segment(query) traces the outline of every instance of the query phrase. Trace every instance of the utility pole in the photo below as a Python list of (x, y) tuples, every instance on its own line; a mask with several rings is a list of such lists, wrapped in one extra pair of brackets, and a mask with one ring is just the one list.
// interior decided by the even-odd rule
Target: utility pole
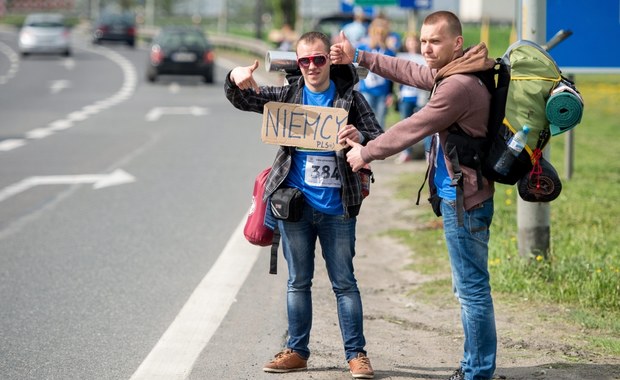
[(263, 34), (263, 22), (264, 4), (264, 0), (257, 0), (256, 3), (256, 12), (255, 17), (256, 17), (255, 21), (256, 25), (255, 38), (259, 40), (262, 40)]
[(153, 27), (155, 22), (154, 20), (155, 18), (155, 0), (146, 0), (145, 5), (145, 22), (146, 26), (151, 27)]
[[(530, 258), (540, 256), (547, 258), (550, 246), (550, 207), (548, 203), (539, 203), (527, 202), (518, 197), (517, 199), (518, 250), (521, 257)], [(520, 16), (520, 26), (519, 35), (521, 39), (529, 40), (544, 46), (546, 42), (546, 0), (519, 0), (520, 10), (517, 11)], [(549, 161), (550, 151), (547, 147), (542, 154)]]
[(228, 29), (228, 2), (227, 0), (223, 0), (221, 4), (221, 7), (220, 12), (218, 18), (218, 25), (217, 27), (218, 33), (226, 33)]

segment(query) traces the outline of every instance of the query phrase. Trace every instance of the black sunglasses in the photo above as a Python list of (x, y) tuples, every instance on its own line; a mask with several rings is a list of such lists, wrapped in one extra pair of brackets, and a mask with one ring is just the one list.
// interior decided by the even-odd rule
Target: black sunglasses
[(297, 62), (300, 67), (307, 68), (310, 66), (311, 62), (317, 67), (321, 67), (325, 65), (327, 63), (327, 59), (328, 59), (327, 55), (316, 55), (314, 56), (302, 57), (297, 60)]

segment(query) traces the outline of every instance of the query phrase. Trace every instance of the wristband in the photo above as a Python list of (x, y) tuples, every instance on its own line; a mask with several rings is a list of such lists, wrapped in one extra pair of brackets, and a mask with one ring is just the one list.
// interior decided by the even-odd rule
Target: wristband
[(355, 52), (353, 60), (353, 63), (357, 63), (359, 53), (359, 49), (356, 49)]

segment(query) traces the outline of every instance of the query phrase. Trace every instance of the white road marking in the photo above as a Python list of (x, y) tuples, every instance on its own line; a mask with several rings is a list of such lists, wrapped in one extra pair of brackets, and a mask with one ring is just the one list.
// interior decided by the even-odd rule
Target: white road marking
[[(27, 144), (29, 140), (40, 139), (52, 135), (56, 132), (64, 130), (75, 126), (76, 122), (82, 121), (110, 107), (118, 104), (126, 100), (132, 96), (135, 90), (137, 83), (137, 73), (136, 69), (130, 61), (115, 51), (104, 47), (91, 48), (85, 47), (84, 49), (104, 56), (119, 65), (122, 69), (124, 78), (122, 87), (114, 94), (108, 98), (98, 101), (91, 105), (87, 105), (80, 110), (69, 113), (64, 119), (57, 120), (51, 123), (46, 127), (36, 128), (26, 133), (23, 138), (17, 139), (7, 140), (0, 142), (0, 152), (13, 150)], [(0, 41), (0, 53), (6, 54), (11, 60), (11, 68), (6, 76), (0, 76), (0, 84), (4, 83), (17, 72), (18, 55), (7, 45)], [(50, 83), (50, 91), (55, 94), (65, 88), (70, 87), (70, 82), (65, 80), (57, 80)], [(63, 65), (70, 70), (75, 66), (75, 61), (69, 58), (63, 61)]]
[(66, 58), (62, 60), (61, 65), (67, 69), (68, 70), (73, 70), (76, 64), (74, 59), (72, 58)]
[(0, 190), (0, 202), (36, 186), (43, 185), (61, 185), (84, 184), (92, 183), (94, 189), (98, 189), (106, 187), (128, 183), (135, 181), (135, 177), (120, 169), (108, 174), (64, 175), (40, 176), (29, 177), (21, 181)]
[(29, 131), (25, 134), (26, 138), (31, 139), (40, 139), (48, 136), (54, 133), (54, 131), (53, 131), (48, 128), (40, 128)]
[(257, 259), (261, 248), (248, 243), (243, 236), (245, 218), (238, 226), (217, 260), (190, 297), (172, 323), (149, 354), (129, 380), (181, 380), (186, 378), (192, 369), (196, 360), (215, 332), (226, 315), (230, 307), (236, 300), (237, 294)]
[(180, 85), (176, 82), (172, 82), (168, 87), (169, 91), (174, 94), (178, 93), (180, 90)]
[(26, 144), (26, 141), (23, 139), (6, 139), (8, 140), (1, 141), (0, 144), (0, 151), (9, 151), (20, 147)]
[(68, 120), (58, 120), (49, 124), (48, 127), (51, 131), (59, 131), (67, 129), (72, 127), (74, 123)]
[(147, 121), (156, 121), (160, 119), (164, 115), (185, 115), (187, 114), (195, 116), (201, 116), (206, 115), (210, 112), (207, 108), (195, 106), (191, 106), (187, 107), (156, 107), (152, 109), (144, 116)]
[(8, 80), (14, 77), (17, 72), (19, 67), (18, 62), (19, 64), (19, 58), (17, 53), (8, 45), (0, 41), (0, 53), (1, 53), (7, 56), (10, 62), (10, 66), (8, 70), (5, 75), (0, 75), (0, 84), (4, 84), (8, 82)]
[(63, 89), (71, 87), (71, 82), (68, 80), (54, 80), (50, 82), (50, 91), (52, 94), (56, 94), (63, 90)]

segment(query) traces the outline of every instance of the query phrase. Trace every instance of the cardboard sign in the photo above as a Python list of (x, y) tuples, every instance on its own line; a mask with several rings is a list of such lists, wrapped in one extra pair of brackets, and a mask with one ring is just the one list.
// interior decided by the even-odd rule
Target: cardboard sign
[(261, 138), (264, 143), (323, 150), (339, 150), (344, 147), (336, 142), (338, 131), (347, 124), (348, 112), (341, 108), (323, 107), (274, 102), (267, 102), (264, 107)]

